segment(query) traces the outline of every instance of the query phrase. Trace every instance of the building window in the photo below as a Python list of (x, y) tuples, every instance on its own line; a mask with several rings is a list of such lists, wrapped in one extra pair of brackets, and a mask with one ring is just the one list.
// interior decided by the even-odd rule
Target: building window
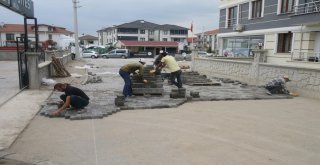
[(295, 4), (295, 0), (281, 0), (281, 4), (279, 5), (281, 5), (280, 12), (283, 13), (289, 13), (293, 12), (294, 6)]
[(52, 40), (52, 34), (49, 34), (48, 36), (49, 40)]
[(140, 34), (145, 34), (145, 30), (140, 30)]
[(140, 41), (145, 41), (145, 38), (140, 38)]
[(228, 15), (227, 24), (228, 22), (227, 27), (233, 27), (233, 25), (237, 23), (237, 19), (238, 13), (237, 15), (238, 11), (237, 12), (238, 8), (237, 6), (233, 7), (232, 7), (228, 9)]
[(291, 51), (292, 37), (292, 33), (290, 32), (288, 33), (282, 33), (278, 34), (278, 41), (277, 52), (280, 53), (289, 53)]
[(161, 39), (164, 41), (168, 41), (168, 39), (166, 38)]
[(170, 30), (170, 35), (187, 35), (188, 34), (188, 30)]
[(7, 34), (6, 35), (6, 40), (9, 41), (14, 41), (15, 40), (14, 35), (15, 34), (9, 33)]
[(154, 35), (154, 31), (153, 30), (149, 30), (149, 35)]
[(259, 43), (264, 43), (264, 36), (247, 36), (245, 37), (235, 37), (223, 38), (223, 40), (222, 55), (228, 57), (246, 57), (253, 56), (252, 49), (257, 49)]
[(254, 1), (252, 2), (251, 17), (252, 19), (257, 18), (261, 18), (262, 16), (263, 1), (261, 0), (256, 0), (258, 1)]
[(164, 32), (163, 30), (163, 35), (168, 35), (168, 31), (166, 29)]

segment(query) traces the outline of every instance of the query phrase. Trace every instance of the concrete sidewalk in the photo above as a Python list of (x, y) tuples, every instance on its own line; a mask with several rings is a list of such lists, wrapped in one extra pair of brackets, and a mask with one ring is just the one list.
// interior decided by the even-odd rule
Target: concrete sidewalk
[(70, 165), (152, 165), (156, 164), (177, 165), (223, 165), (232, 165), (236, 164), (249, 165), (318, 165), (320, 161), (320, 113), (318, 100), (313, 100), (302, 98), (270, 100), (220, 101), (188, 103), (176, 108), (147, 110), (125, 111), (100, 120), (85, 120), (73, 121), (54, 118), (47, 118), (37, 115), (30, 125), (16, 141), (7, 152), (16, 154), (7, 156), (8, 159), (22, 160), (26, 162), (41, 162), (49, 164)]
[(8, 148), (25, 128), (34, 117), (39, 110), (41, 105), (49, 96), (52, 92), (52, 90), (24, 90), (16, 96), (1, 107), (0, 108), (0, 150)]
[[(51, 86), (42, 86), (40, 90), (25, 90), (20, 93), (12, 98), (0, 107), (0, 151), (9, 148), (11, 145), (19, 135), (27, 126), (34, 117), (39, 111), (42, 105), (47, 99), (51, 95), (53, 87)], [(72, 61), (66, 65), (66, 69), (72, 74), (76, 74), (82, 77), (77, 77), (53, 78), (57, 82), (64, 83), (81, 84), (86, 78), (87, 73), (85, 69), (77, 69), (76, 66), (82, 66), (87, 62), (83, 61)], [(17, 93), (19, 90), (17, 85), (16, 91), (6, 89), (11, 87), (14, 80), (17, 81), (16, 79), (8, 79), (8, 81), (4, 82), (1, 89), (4, 89), (1, 94), (6, 95), (11, 92), (9, 96), (0, 97), (0, 101), (4, 102), (7, 99), (13, 96), (15, 91)], [(12, 77), (17, 76), (15, 72)], [(4, 68), (2, 72), (5, 72)], [(12, 75), (12, 73), (9, 74)]]

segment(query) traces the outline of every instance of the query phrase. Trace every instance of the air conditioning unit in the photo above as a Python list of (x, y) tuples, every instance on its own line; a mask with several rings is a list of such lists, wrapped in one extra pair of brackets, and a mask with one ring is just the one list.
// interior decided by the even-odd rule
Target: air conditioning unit
[(236, 24), (233, 26), (233, 30), (239, 32), (245, 31), (244, 30), (244, 25), (240, 24)]

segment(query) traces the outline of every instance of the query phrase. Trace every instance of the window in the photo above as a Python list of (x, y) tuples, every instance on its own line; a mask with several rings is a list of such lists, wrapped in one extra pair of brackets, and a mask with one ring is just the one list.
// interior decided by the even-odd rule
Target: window
[(161, 39), (164, 41), (168, 41), (168, 39), (166, 38)]
[(224, 56), (229, 57), (246, 57), (251, 56), (253, 55), (251, 51), (253, 49), (257, 49), (258, 43), (264, 43), (264, 36), (248, 36), (244, 37), (235, 37), (223, 38), (223, 45), (222, 52)]
[(264, 1), (260, 0), (256, 0), (258, 1), (253, 1), (252, 4), (251, 17), (252, 19), (257, 18), (261, 18), (262, 16), (262, 6), (263, 8), (262, 2)]
[(238, 7), (236, 6), (234, 7), (229, 8), (228, 13), (227, 27), (231, 27), (235, 24), (237, 23), (237, 11)]
[(295, 0), (281, 0), (281, 4), (279, 5), (281, 5), (280, 12), (283, 13), (288, 13), (293, 12), (294, 7), (295, 3)]
[(145, 34), (145, 30), (140, 30), (140, 34)]
[(153, 30), (149, 30), (149, 35), (154, 35), (154, 31)]
[(140, 41), (145, 41), (145, 38), (140, 38)]
[(49, 34), (48, 36), (49, 40), (52, 40), (52, 34)]
[(166, 29), (164, 32), (163, 30), (163, 35), (168, 35), (168, 31)]
[(289, 53), (291, 50), (292, 37), (292, 33), (290, 32), (288, 33), (282, 33), (278, 34), (278, 41), (277, 52), (280, 53)]
[(116, 53), (126, 53), (126, 51), (124, 50), (116, 50)]
[(14, 41), (15, 40), (14, 35), (15, 34), (9, 33), (7, 34), (6, 35), (6, 40), (9, 41)]

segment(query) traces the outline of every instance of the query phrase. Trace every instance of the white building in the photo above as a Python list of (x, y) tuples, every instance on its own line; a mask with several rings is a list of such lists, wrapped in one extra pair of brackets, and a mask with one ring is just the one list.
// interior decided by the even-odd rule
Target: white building
[(189, 28), (182, 27), (175, 25), (171, 25), (167, 24), (163, 25), (160, 25), (142, 20), (137, 20), (132, 22), (119, 25), (102, 29), (97, 31), (100, 45), (115, 44), (119, 40), (143, 41), (169, 41), (182, 42), (187, 44), (188, 32)]
[[(43, 44), (44, 43), (49, 40), (56, 42), (58, 47), (63, 48), (69, 44), (65, 42), (68, 40), (69, 43), (73, 41), (74, 41), (73, 36), (73, 32), (66, 30), (66, 28), (43, 24), (38, 24), (38, 26), (39, 42)], [(0, 26), (0, 47), (9, 47), (16, 46), (16, 41), (17, 37), (19, 37), (23, 38), (25, 34), (24, 25), (22, 24), (4, 24)], [(27, 25), (27, 29), (29, 40), (34, 41), (35, 41), (35, 26), (33, 25)]]
[(267, 63), (274, 63), (283, 64), (289, 61), (311, 61), (320, 58), (320, 0), (220, 0), (220, 11), (219, 32), (218, 36), (219, 40), (219, 46), (220, 54), (228, 56), (230, 55), (235, 56), (246, 54), (253, 49), (257, 48), (258, 43), (262, 43), (264, 49), (267, 50)]

